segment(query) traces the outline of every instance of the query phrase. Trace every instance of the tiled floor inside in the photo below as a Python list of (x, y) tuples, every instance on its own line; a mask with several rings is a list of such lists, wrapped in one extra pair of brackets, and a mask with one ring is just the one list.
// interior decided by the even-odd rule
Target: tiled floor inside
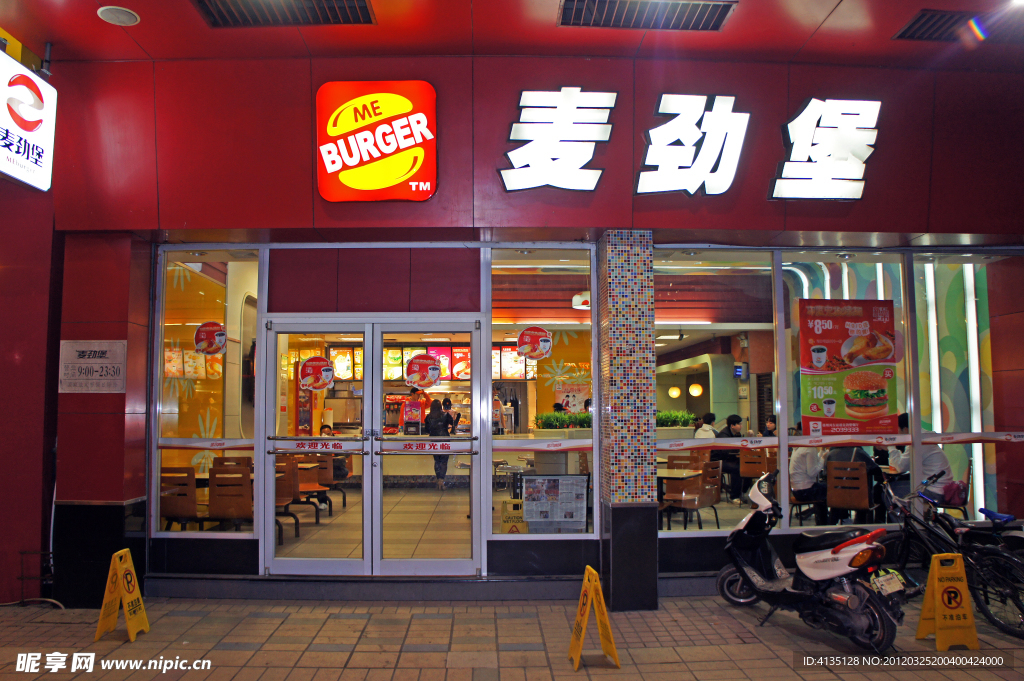
[[(472, 557), (471, 520), (467, 518), (469, 498), (467, 487), (441, 490), (431, 488), (385, 489), (383, 496), (383, 558), (388, 559), (468, 559)], [(346, 488), (347, 506), (343, 507), (341, 491), (329, 491), (333, 506), (333, 516), (325, 509), (320, 511), (320, 525), (315, 524), (315, 511), (310, 505), (296, 504), (289, 507), (300, 518), (300, 537), (294, 537), (294, 522), (289, 517), (278, 517), (284, 527), (284, 544), (276, 546), (276, 556), (293, 558), (360, 558), (363, 554), (363, 507), (361, 490)]]
[[(680, 681), (714, 679), (883, 681), (920, 679), (967, 680), (1024, 679), (1023, 641), (1000, 634), (979, 618), (978, 629), (982, 652), (1009, 661), (1003, 668), (955, 668), (905, 671), (897, 668), (811, 669), (798, 663), (806, 655), (851, 655), (865, 652), (843, 638), (807, 627), (792, 613), (777, 613), (765, 627), (757, 626), (767, 607), (733, 608), (717, 598), (662, 598), (658, 611), (611, 613), (611, 623), (622, 668), (617, 669), (601, 654), (594, 619), (590, 620), (581, 668), (575, 673), (567, 658), (576, 601), (452, 602), (304, 602), (150, 599), (145, 602), (152, 629), (129, 644), (122, 619), (116, 630), (93, 643), (98, 610), (54, 610), (47, 606), (0, 608), (0, 677), (6, 679), (69, 678), (69, 672), (32, 674), (14, 671), (17, 653), (70, 653), (95, 652), (95, 671), (79, 674), (84, 679), (147, 681), (187, 679), (197, 681), (552, 681), (575, 679), (627, 679), (631, 681)], [(148, 660), (161, 658), (208, 659), (213, 667), (206, 671), (101, 670), (101, 660)], [(935, 651), (934, 640), (914, 640), (920, 607), (908, 605), (906, 623), (900, 628), (894, 652), (917, 655)]]

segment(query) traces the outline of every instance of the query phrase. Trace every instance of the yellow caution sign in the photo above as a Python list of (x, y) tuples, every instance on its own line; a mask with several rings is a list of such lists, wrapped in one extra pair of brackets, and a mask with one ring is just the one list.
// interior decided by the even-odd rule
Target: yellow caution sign
[(149, 632), (150, 626), (145, 611), (137, 577), (129, 550), (125, 549), (113, 554), (108, 575), (101, 613), (94, 641), (99, 641), (104, 634), (115, 629), (121, 604), (124, 606), (126, 625), (130, 641), (134, 642), (138, 632)]
[(586, 566), (585, 574), (571, 640), (569, 658), (574, 664), (574, 670), (578, 670), (580, 662), (592, 602), (596, 615), (602, 650), (604, 654), (612, 659), (615, 664), (616, 668), (621, 668), (605, 604), (598, 574), (592, 567)]
[(963, 645), (972, 650), (980, 649), (973, 613), (972, 602), (967, 585), (962, 556), (958, 554), (936, 554), (932, 558), (916, 639), (922, 639), (935, 633), (936, 651), (948, 651), (952, 645)]
[(501, 534), (523, 534), (528, 533), (528, 523), (524, 521), (523, 512), (523, 501), (516, 499), (506, 500), (502, 502), (501, 525)]

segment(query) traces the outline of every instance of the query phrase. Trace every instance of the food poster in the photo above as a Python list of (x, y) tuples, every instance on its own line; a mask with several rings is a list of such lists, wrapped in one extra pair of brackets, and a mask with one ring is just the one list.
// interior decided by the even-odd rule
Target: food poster
[(531, 380), (536, 379), (537, 375), (537, 364), (539, 363), (535, 360), (526, 359), (526, 379)]
[(897, 420), (896, 369), (902, 349), (897, 347), (893, 301), (839, 301), (799, 299), (800, 378), (803, 434), (811, 436), (866, 434), (892, 434), (898, 431)]
[[(410, 360), (417, 355), (426, 354), (427, 350), (426, 347), (402, 347), (403, 367), (407, 367)], [(407, 373), (405, 373), (399, 378), (406, 378), (408, 377)]]
[(441, 367), (436, 358), (426, 354), (417, 354), (410, 358), (406, 367), (406, 385), (423, 389), (435, 386), (439, 382), (441, 375)]
[(536, 361), (536, 409), (538, 413), (551, 413), (554, 409), (554, 403), (568, 404), (570, 412), (584, 412), (583, 403), (592, 393), (591, 334), (589, 330), (550, 330), (552, 337), (552, 349), (550, 357)]
[(313, 355), (304, 360), (299, 367), (298, 378), (300, 389), (320, 392), (333, 388), (334, 369), (329, 360), (321, 356)]
[(531, 326), (520, 332), (518, 336), (518, 354), (532, 360), (539, 360), (544, 359), (550, 356), (552, 351), (552, 338), (550, 333), (541, 327), (535, 326)]
[(312, 414), (313, 408), (312, 391), (301, 387), (301, 381), (296, 386), (295, 434), (297, 436), (312, 436)]
[(205, 357), (206, 373), (208, 379), (217, 380), (223, 376), (223, 355), (208, 355)]
[(195, 351), (204, 355), (222, 354), (226, 351), (227, 335), (224, 325), (218, 322), (208, 321), (197, 327), (194, 335)]
[(492, 347), (491, 360), (491, 374), (492, 380), (501, 380), (501, 351), (500, 347)]
[(427, 354), (436, 359), (440, 367), (440, 380), (448, 380), (452, 378), (451, 370), (452, 368), (452, 349), (447, 347), (427, 347)]
[(331, 362), (334, 368), (334, 377), (340, 380), (353, 380), (354, 375), (353, 362), (353, 348), (348, 347), (330, 348)]
[(383, 349), (383, 368), (384, 380), (390, 381), (401, 380), (405, 377), (403, 372), (404, 366), (402, 347), (388, 347)]
[(356, 347), (354, 350), (354, 379), (358, 381), (363, 380), (363, 347)]
[(205, 361), (206, 355), (190, 350), (183, 350), (184, 374), (185, 378), (196, 380), (203, 380), (207, 378), (206, 365)]
[(525, 378), (525, 358), (519, 355), (515, 346), (503, 346), (501, 349), (501, 378), (508, 380)]
[(164, 351), (164, 373), (166, 378), (184, 378), (183, 352), (181, 348), (166, 348)]
[(470, 380), (471, 376), (471, 352), (469, 347), (452, 347), (453, 376), (455, 380)]

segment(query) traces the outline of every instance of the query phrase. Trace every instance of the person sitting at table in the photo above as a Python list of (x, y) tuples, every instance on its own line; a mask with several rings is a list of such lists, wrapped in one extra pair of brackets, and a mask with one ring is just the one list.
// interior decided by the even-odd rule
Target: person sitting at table
[[(829, 451), (825, 459), (826, 470), (828, 462), (865, 462), (870, 487), (869, 496), (877, 506), (875, 522), (884, 522), (885, 510), (881, 502), (881, 488), (880, 484), (884, 479), (880, 468), (861, 446), (834, 446)], [(838, 523), (840, 519), (849, 517), (849, 511), (837, 509), (830, 509), (829, 518), (830, 525)], [(855, 523), (864, 524), (871, 521), (866, 511), (855, 511)], [(874, 481), (873, 486), (870, 481)]]
[(765, 428), (760, 434), (764, 437), (777, 437), (777, 417), (774, 415), (768, 415), (765, 420)]
[(698, 419), (700, 423), (699, 427), (696, 429), (694, 437), (700, 439), (713, 439), (718, 437), (718, 433), (714, 430), (714, 423), (716, 419), (716, 415), (714, 413), (708, 412)]
[[(738, 505), (742, 503), (741, 499), (745, 484), (739, 473), (740, 468), (739, 459), (739, 449), (730, 449), (728, 450), (712, 450), (710, 457), (710, 461), (722, 461), (722, 473), (730, 475), (730, 489), (731, 503)], [(725, 428), (717, 434), (717, 438), (735, 438), (742, 437), (742, 418), (738, 415), (734, 414), (727, 417)]]
[[(947, 502), (943, 488), (954, 479), (948, 459), (944, 452), (939, 446), (932, 444), (922, 444), (920, 453), (922, 479), (926, 479), (940, 472), (944, 474), (933, 484), (928, 486), (925, 491), (926, 495), (940, 503)], [(889, 447), (889, 465), (898, 473), (906, 473), (910, 470), (913, 445), (907, 445), (901, 453), (897, 447)], [(909, 415), (905, 413), (898, 416), (898, 426), (900, 434), (909, 434)], [(921, 433), (930, 435), (934, 433)]]
[(798, 447), (793, 450), (789, 460), (789, 475), (790, 489), (793, 496), (800, 503), (813, 503), (812, 510), (815, 516), (816, 525), (827, 525), (827, 507), (826, 503), (827, 487), (825, 483), (819, 481), (819, 476), (824, 466), (822, 451), (813, 447)]

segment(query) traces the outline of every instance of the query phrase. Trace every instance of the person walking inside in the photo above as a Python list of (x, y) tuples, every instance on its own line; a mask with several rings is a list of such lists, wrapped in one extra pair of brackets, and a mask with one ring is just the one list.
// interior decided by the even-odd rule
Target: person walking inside
[[(454, 422), (450, 414), (445, 412), (440, 401), (435, 399), (430, 404), (430, 409), (425, 422), (429, 437), (450, 437)], [(445, 481), (449, 458), (449, 455), (434, 455), (434, 469), (438, 491), (445, 488)]]

